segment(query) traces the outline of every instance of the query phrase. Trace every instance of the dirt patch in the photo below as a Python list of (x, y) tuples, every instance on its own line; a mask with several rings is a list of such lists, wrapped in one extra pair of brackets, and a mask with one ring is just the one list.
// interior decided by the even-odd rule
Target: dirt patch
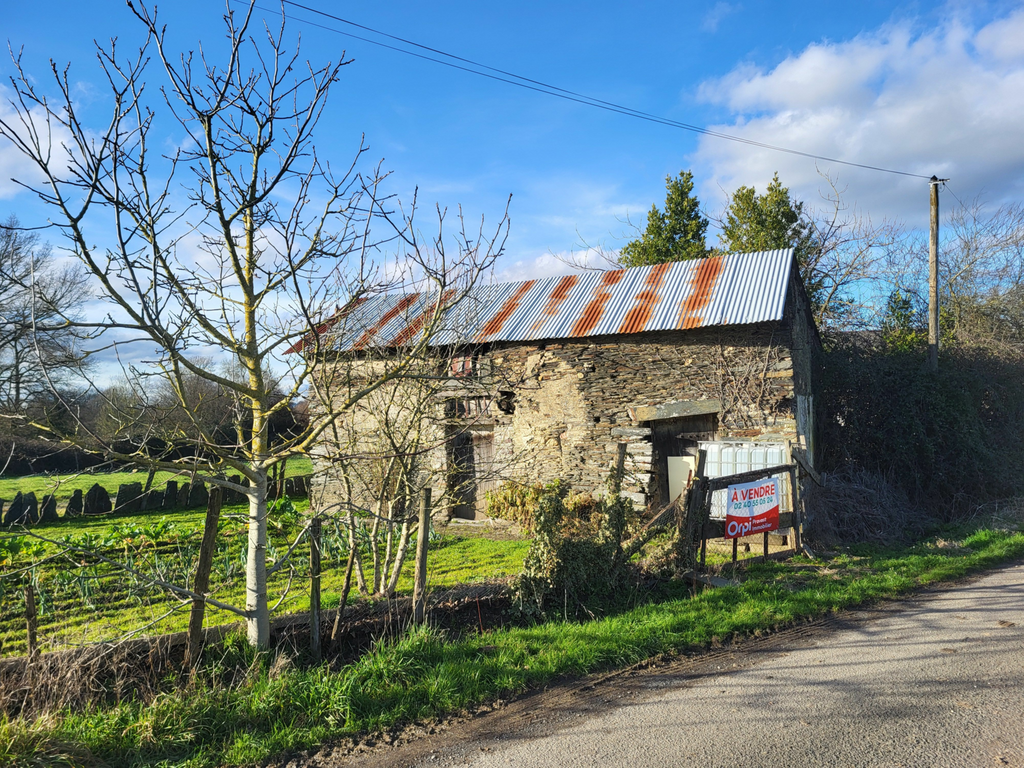
[[(148, 700), (170, 688), (183, 667), (186, 632), (136, 639), (118, 643), (94, 644), (41, 654), (29, 666), (25, 657), (0, 659), (0, 715), (30, 717), (49, 711), (112, 704), (129, 699)], [(361, 656), (376, 642), (397, 640), (409, 626), (412, 598), (404, 597), (383, 601), (358, 603), (345, 610), (337, 635), (331, 638), (336, 610), (324, 611), (321, 616), (321, 643), (325, 659), (335, 670)], [(431, 624), (448, 631), (452, 637), (504, 627), (512, 622), (511, 600), (506, 581), (490, 581), (433, 592), (428, 599)], [(282, 656), (303, 664), (308, 649), (310, 632), (308, 614), (294, 614), (271, 622), (271, 647)], [(240, 623), (205, 629), (204, 654), (216, 654), (218, 646), (228, 634), (241, 629)]]

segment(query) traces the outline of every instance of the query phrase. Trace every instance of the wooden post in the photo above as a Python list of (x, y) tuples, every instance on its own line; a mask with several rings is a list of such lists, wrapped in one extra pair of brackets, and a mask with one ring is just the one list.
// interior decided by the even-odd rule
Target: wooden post
[(769, 553), (769, 534), (766, 530), (763, 535), (763, 556), (765, 561), (769, 560), (768, 559)]
[(939, 198), (939, 185), (941, 180), (933, 175), (930, 180), (930, 227), (929, 250), (929, 304), (928, 327), (928, 365), (931, 371), (937, 371), (938, 367), (939, 335), (939, 280), (938, 276)]
[(733, 573), (735, 573), (736, 566), (738, 559), (738, 537), (732, 538), (732, 559)]
[(34, 659), (38, 653), (37, 636), (37, 614), (34, 588), (32, 584), (28, 584), (25, 588), (26, 617), (27, 633), (27, 652), (29, 660)]
[(309, 532), (310, 544), (309, 562), (310, 566), (310, 604), (309, 617), (310, 639), (310, 653), (314, 662), (319, 663), (321, 656), (320, 615), (321, 581), (321, 558), (322, 526), (321, 517), (317, 514), (312, 519)]
[(216, 549), (219, 519), (223, 492), (220, 486), (212, 486), (210, 491), (201, 544), (193, 590), (199, 597), (193, 598), (188, 629), (185, 659), (185, 667), (193, 671), (198, 662), (202, 641), (202, 632), (205, 614), (205, 595), (209, 589), (210, 574)]
[(623, 442), (617, 443), (617, 450), (616, 463), (613, 478), (613, 493), (620, 493), (624, 474), (626, 454), (627, 452), (627, 444)]
[(793, 518), (794, 546), (797, 553), (802, 553), (802, 537), (801, 528), (802, 524), (801, 503), (798, 479), (798, 474), (795, 468), (788, 471), (791, 487), (791, 497), (793, 509)]
[(431, 502), (431, 487), (424, 487), (422, 494), (419, 515), (419, 522), (417, 543), (413, 600), (413, 622), (420, 625), (425, 619), (428, 539)]
[(704, 507), (710, 505), (710, 495), (706, 492), (704, 484), (707, 452), (703, 449), (698, 449), (697, 461), (693, 479), (694, 484), (699, 483), (698, 488), (702, 489), (698, 518), (696, 522), (700, 553), (700, 565), (703, 570), (706, 563), (706, 541), (704, 528), (706, 515)]

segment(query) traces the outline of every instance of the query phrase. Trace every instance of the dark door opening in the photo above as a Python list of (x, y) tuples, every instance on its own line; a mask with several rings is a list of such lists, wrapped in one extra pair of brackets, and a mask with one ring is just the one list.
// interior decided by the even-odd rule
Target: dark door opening
[(450, 487), (455, 499), (454, 516), (461, 519), (473, 520), (484, 519), (486, 515), (486, 493), (499, 485), (493, 469), (493, 433), (489, 431), (475, 430), (458, 432), (450, 442), (450, 458), (452, 470), (449, 477)]
[(688, 473), (696, 466), (697, 448), (700, 441), (715, 440), (717, 428), (717, 414), (702, 414), (648, 422), (652, 430), (652, 467), (654, 471), (654, 486), (651, 490), (651, 498), (661, 506), (666, 505), (685, 488)]

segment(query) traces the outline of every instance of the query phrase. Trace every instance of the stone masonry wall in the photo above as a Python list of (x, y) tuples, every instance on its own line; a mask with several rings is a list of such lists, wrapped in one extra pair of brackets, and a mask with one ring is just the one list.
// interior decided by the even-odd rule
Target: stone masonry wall
[(583, 341), (563, 341), (534, 345), (507, 345), (490, 351), (495, 370), (501, 370), (515, 396), (515, 413), (497, 416), (494, 431), (496, 461), (507, 477), (528, 483), (563, 478), (577, 490), (602, 491), (620, 441), (628, 443), (626, 489), (640, 502), (650, 490), (652, 443), (642, 408), (686, 401), (720, 401), (717, 437), (776, 441), (797, 440), (791, 336), (788, 327), (779, 323), (609, 337)]

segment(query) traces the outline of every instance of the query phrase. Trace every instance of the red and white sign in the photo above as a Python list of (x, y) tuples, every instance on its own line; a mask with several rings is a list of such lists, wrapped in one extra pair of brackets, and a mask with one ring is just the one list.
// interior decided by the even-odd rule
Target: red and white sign
[(729, 539), (779, 529), (779, 491), (777, 478), (769, 478), (750, 483), (729, 486), (727, 490), (727, 511), (725, 529), (725, 538)]

